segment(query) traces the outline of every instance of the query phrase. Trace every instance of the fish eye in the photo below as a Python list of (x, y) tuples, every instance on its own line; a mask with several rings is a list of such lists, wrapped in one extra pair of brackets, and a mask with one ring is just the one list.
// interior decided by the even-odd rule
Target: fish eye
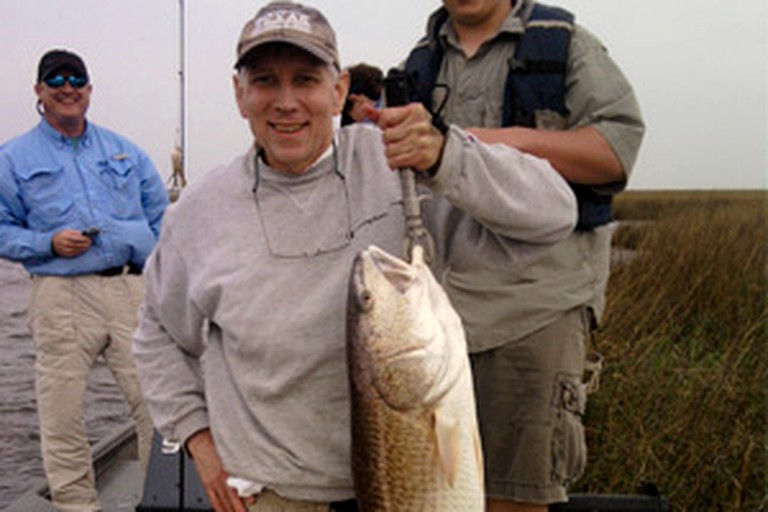
[(373, 306), (374, 299), (373, 294), (367, 289), (362, 291), (359, 297), (359, 303), (362, 310), (366, 311), (370, 310)]

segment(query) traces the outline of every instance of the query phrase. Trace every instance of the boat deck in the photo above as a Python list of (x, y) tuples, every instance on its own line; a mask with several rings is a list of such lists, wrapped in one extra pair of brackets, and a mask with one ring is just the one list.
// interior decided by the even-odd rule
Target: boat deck
[[(115, 431), (93, 447), (93, 455), (100, 500), (103, 510), (110, 512), (134, 512), (142, 497), (143, 477), (139, 461), (136, 458), (136, 444), (133, 426), (130, 422)], [(50, 496), (47, 484), (43, 477), (31, 483), (30, 489), (2, 512), (57, 512), (49, 500)]]

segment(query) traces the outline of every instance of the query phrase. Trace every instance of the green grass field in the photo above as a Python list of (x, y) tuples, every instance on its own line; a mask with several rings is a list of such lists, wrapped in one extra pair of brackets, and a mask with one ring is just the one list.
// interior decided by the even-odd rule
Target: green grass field
[(765, 368), (768, 357), (768, 310), (766, 306), (768, 193), (762, 191), (736, 192), (628, 192), (617, 197), (617, 218), (624, 223), (614, 238), (614, 246), (637, 250), (635, 260), (615, 266), (609, 282), (607, 312), (594, 344), (606, 361), (598, 393), (591, 395), (585, 420), (590, 455), (587, 471), (574, 492), (633, 493), (643, 483), (652, 482), (669, 498), (674, 510), (768, 510), (768, 375)]

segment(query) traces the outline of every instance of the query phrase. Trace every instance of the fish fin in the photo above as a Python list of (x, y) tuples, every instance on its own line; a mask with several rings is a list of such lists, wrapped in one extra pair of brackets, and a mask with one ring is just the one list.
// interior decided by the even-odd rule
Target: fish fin
[(439, 468), (452, 488), (456, 480), (459, 468), (461, 456), (461, 435), (459, 422), (454, 416), (443, 414), (439, 408), (434, 411), (434, 421), (435, 435), (437, 443), (437, 450), (439, 461)]
[(484, 472), (484, 461), (482, 451), (482, 447), (479, 432), (477, 428), (475, 428), (473, 436), (473, 443), (474, 449), (475, 459), (477, 466), (477, 471), (480, 480), (481, 488), (484, 488), (484, 483), (485, 479)]

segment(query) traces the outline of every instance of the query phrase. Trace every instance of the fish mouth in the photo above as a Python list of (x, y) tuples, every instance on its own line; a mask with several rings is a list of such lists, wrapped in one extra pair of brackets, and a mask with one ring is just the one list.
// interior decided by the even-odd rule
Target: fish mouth
[(361, 281), (365, 282), (365, 274), (368, 272), (375, 272), (394, 287), (400, 293), (404, 293), (416, 279), (418, 272), (415, 266), (397, 257), (392, 255), (376, 246), (370, 246), (361, 252), (358, 257), (362, 260), (361, 271), (362, 276)]

